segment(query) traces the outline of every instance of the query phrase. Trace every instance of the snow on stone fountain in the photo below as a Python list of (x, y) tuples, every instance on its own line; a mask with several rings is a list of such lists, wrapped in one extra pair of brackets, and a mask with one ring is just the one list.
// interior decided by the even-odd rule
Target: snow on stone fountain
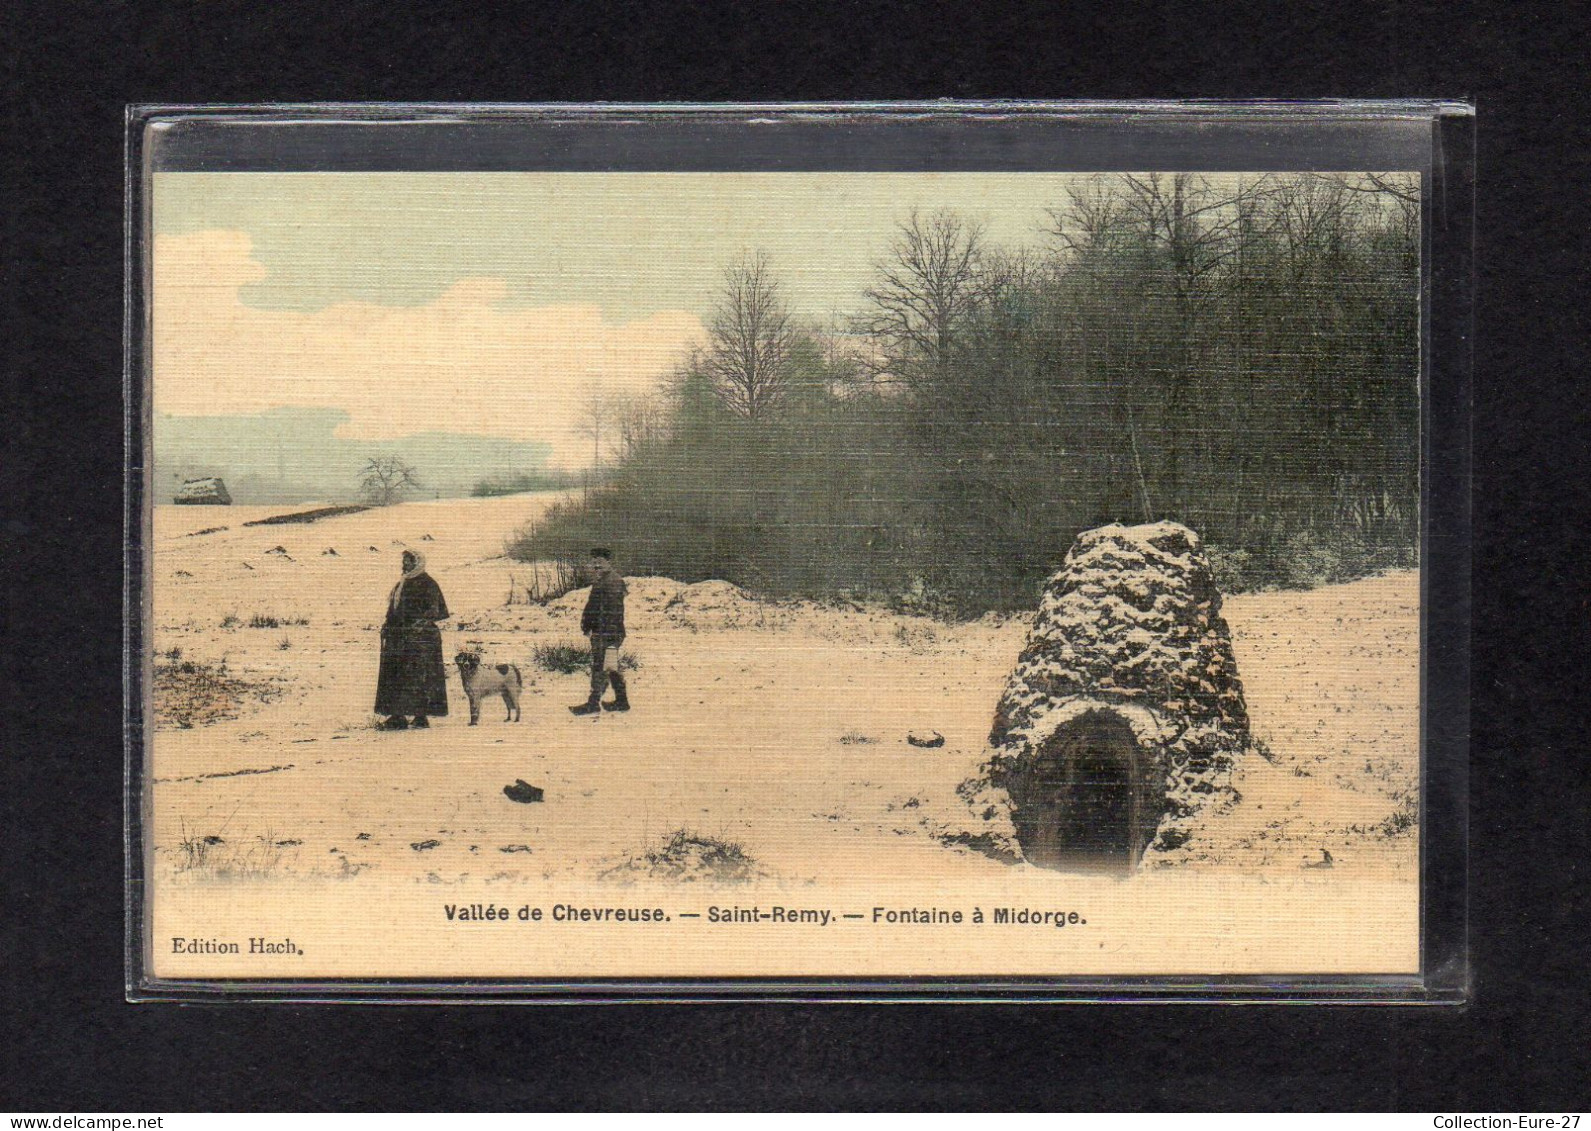
[(990, 738), (991, 754), (980, 777), (965, 784), (961, 793), (986, 816), (1008, 815), (1021, 853), (1031, 863), (1044, 867), (1130, 869), (1144, 856), (1186, 844), (1200, 812), (1236, 801), (1230, 781), (1236, 760), (1250, 745), (1248, 716), (1218, 592), (1199, 537), (1183, 525), (1161, 522), (1136, 526), (1112, 525), (1081, 533), (1060, 570), (1047, 581), (1029, 638), (999, 702)]

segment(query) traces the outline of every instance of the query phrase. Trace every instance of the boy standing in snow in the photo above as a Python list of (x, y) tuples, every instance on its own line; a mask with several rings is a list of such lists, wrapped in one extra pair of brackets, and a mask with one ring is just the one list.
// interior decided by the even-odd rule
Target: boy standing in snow
[[(589, 565), (593, 580), (582, 618), (581, 629), (589, 638), (591, 654), (590, 694), (585, 704), (570, 707), (571, 713), (581, 716), (595, 714), (600, 710), (625, 711), (630, 710), (625, 679), (619, 669), (625, 636), (624, 603), (627, 587), (613, 566), (611, 550), (599, 547), (591, 550)], [(601, 697), (611, 681), (616, 699), (604, 703)]]

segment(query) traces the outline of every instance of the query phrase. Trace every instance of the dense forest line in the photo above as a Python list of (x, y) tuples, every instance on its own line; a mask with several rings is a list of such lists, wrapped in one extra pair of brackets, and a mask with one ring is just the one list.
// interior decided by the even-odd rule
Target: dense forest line
[(951, 616), (1028, 607), (1079, 531), (1105, 523), (1175, 519), (1203, 535), (1227, 589), (1318, 584), (1415, 562), (1418, 533), (1420, 212), (1413, 178), (1307, 174), (1220, 178), (1184, 174), (1088, 177), (1070, 191), (1028, 247), (994, 246), (978, 226), (953, 213), (906, 214), (852, 320), (823, 328), (798, 323), (783, 300), (775, 266), (758, 254), (728, 268), (707, 342), (681, 361), (661, 397), (618, 404), (591, 397), (591, 438), (604, 463), (599, 485), (522, 532), (509, 549), (519, 559), (563, 557), (594, 543), (613, 543), (628, 573), (729, 579), (761, 593), (868, 596)]

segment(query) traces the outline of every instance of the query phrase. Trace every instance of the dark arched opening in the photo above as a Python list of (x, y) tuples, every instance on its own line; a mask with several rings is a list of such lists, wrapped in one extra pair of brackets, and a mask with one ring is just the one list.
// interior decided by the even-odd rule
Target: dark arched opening
[(1015, 829), (1025, 857), (1034, 865), (1069, 870), (1125, 871), (1135, 866), (1156, 829), (1163, 810), (1162, 791), (1155, 789), (1156, 776), (1128, 723), (1113, 711), (1092, 711), (1061, 726), (1038, 749), (1011, 790)]

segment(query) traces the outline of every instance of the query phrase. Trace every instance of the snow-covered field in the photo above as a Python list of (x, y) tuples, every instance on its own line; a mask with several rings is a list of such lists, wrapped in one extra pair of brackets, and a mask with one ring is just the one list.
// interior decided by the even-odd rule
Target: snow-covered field
[[(873, 609), (755, 601), (726, 583), (630, 578), (631, 713), (577, 719), (565, 707), (583, 699), (586, 678), (537, 669), (537, 645), (577, 642), (582, 590), (544, 606), (504, 603), (530, 569), (500, 556), (505, 539), (556, 495), (411, 503), (303, 524), (244, 527), (242, 521), (297, 508), (156, 507), (149, 618), (156, 667), (199, 673), (169, 675), (150, 732), (150, 865), (156, 938), (288, 935), (313, 945), (295, 959), (185, 955), (153, 947), (160, 973), (758, 973), (1409, 970), (1415, 957), (1418, 751), (1418, 577), (1406, 572), (1318, 590), (1229, 597), (1225, 611), (1255, 733), (1269, 755), (1249, 754), (1234, 780), (1242, 802), (1205, 822), (1184, 850), (1125, 881), (1073, 876), (1002, 861), (967, 843), (978, 826), (954, 792), (981, 762), (994, 704), (1026, 636), (1025, 619), (950, 624)], [(467, 644), (526, 673), (522, 723), (508, 724), (492, 703), (472, 729), (456, 672), (449, 667), (451, 713), (427, 731), (383, 732), (372, 727), (378, 628), (404, 546), (422, 549), (454, 615), (443, 627), (446, 658)], [(668, 931), (566, 926), (499, 937), (446, 920), (444, 908), (484, 899), (512, 907), (594, 901), (669, 909)], [(873, 906), (971, 908), (1013, 904), (1081, 909), (1089, 928), (1012, 936), (958, 927), (927, 935), (873, 924)], [(775, 933), (708, 926), (707, 908), (798, 902), (833, 910), (834, 924)], [(653, 878), (653, 866), (677, 831), (740, 850), (731, 873), (686, 864), (683, 877)], [(501, 790), (519, 778), (546, 791), (543, 803), (516, 805)], [(911, 729), (938, 730), (945, 746), (924, 750), (904, 742)], [(182, 697), (213, 697), (208, 713)]]

